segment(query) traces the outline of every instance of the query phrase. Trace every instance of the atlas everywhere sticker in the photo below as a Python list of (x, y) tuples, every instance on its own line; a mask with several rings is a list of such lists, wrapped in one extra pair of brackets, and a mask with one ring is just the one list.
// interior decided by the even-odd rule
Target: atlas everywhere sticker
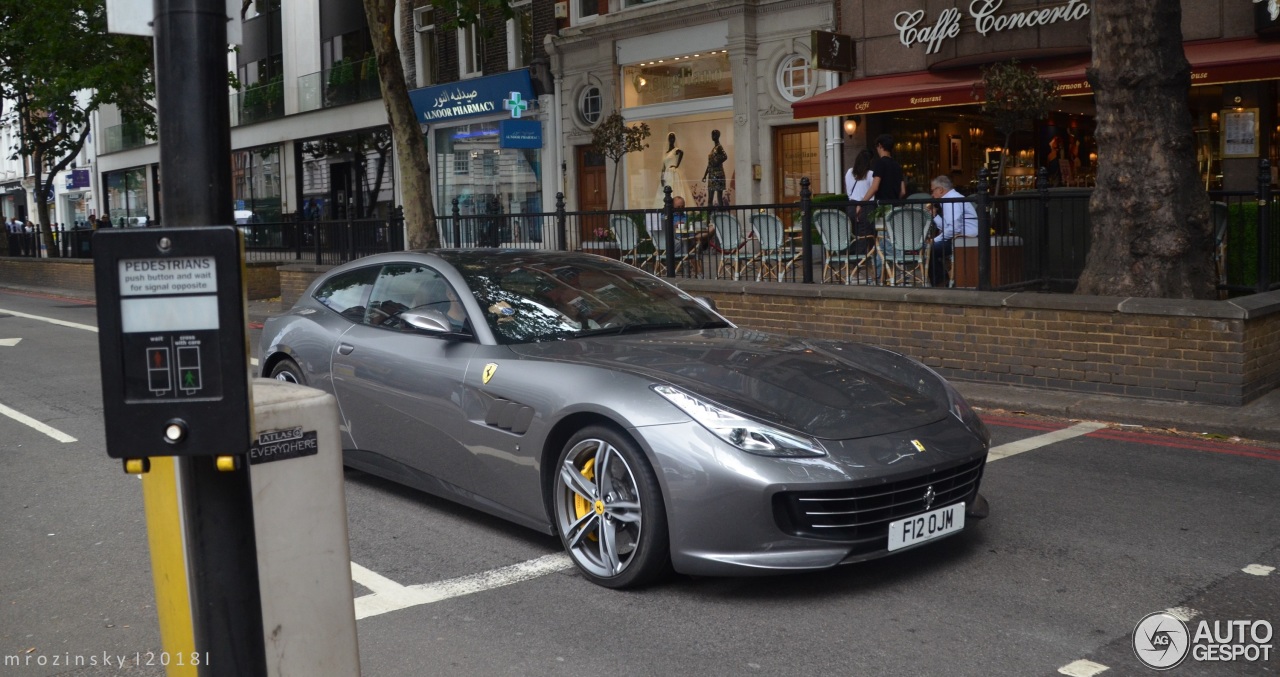
[(488, 384), (495, 373), (498, 366), (496, 363), (488, 363), (483, 367), (482, 376), (483, 384)]

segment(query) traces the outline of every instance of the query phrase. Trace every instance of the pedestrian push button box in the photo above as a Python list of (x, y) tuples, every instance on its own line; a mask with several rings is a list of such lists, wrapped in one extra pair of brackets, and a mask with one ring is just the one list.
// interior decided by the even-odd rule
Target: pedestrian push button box
[(246, 454), (251, 435), (244, 291), (242, 236), (235, 227), (220, 227), (99, 230), (94, 236), (95, 283), (97, 296), (101, 366), (108, 454), (114, 458), (143, 458), (153, 456), (218, 456)]

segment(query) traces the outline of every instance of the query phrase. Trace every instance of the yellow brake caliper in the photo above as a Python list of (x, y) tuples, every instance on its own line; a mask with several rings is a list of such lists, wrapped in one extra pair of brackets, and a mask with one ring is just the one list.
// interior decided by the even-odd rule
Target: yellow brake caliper
[[(589, 513), (596, 510), (596, 506), (579, 494), (575, 493), (574, 498), (575, 519), (581, 519)], [(594, 457), (586, 461), (580, 472), (588, 480), (594, 480)], [(595, 533), (590, 533), (587, 538), (594, 540), (597, 538)]]

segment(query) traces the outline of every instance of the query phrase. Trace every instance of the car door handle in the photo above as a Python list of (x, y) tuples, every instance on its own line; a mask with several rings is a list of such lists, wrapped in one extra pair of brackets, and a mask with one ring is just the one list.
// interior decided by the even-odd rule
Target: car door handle
[(337, 350), (339, 354), (344, 355), (348, 355), (354, 351), (355, 347), (354, 345), (343, 343), (339, 343)]

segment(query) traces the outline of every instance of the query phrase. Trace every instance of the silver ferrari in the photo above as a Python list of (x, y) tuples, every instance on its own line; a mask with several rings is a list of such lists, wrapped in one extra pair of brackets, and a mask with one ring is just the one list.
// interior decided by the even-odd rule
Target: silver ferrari
[(314, 282), (291, 310), (266, 322), (259, 348), (263, 375), (325, 389), (338, 399), (345, 464), (558, 536), (584, 576), (597, 584), (620, 588), (652, 582), (670, 570), (699, 575), (735, 575), (820, 569), (903, 551), (962, 531), (988, 509), (978, 491), (990, 443), (987, 429), (956, 391), (930, 368), (889, 350), (854, 343), (792, 338), (737, 328), (706, 302), (638, 269), (607, 258), (577, 253), (489, 249), (390, 253), (363, 258), (334, 269)]

